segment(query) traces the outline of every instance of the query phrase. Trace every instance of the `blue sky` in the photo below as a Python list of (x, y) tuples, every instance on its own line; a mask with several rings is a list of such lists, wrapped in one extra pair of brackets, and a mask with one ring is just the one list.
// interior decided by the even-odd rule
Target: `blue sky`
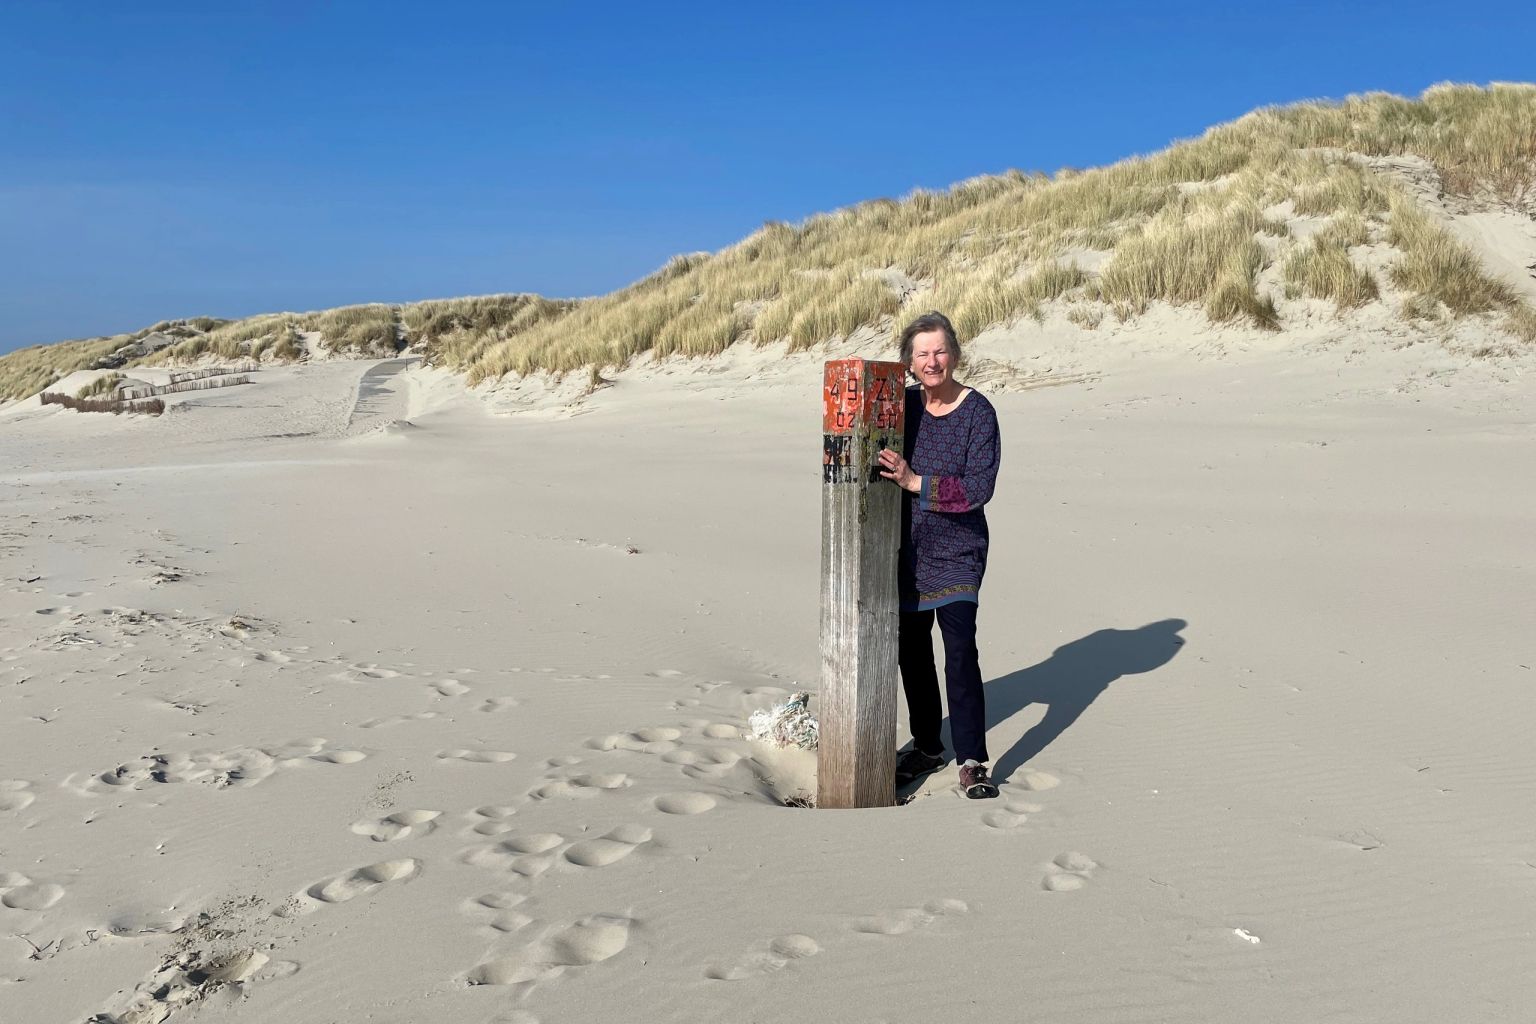
[(1536, 4), (1486, 0), (1468, 17), (1441, 3), (1203, 3), (985, 4), (469, 3), (48, 3), (8, 0), (0, 19), (0, 348), (135, 329), (166, 317), (252, 313), (508, 291), (580, 296), (610, 291), (652, 270), (675, 252), (719, 249), (771, 219), (799, 220), (817, 211), (1002, 170), (1093, 166), (1161, 147), (1262, 105), (1376, 90), (1416, 95), (1435, 81), (1536, 80)]

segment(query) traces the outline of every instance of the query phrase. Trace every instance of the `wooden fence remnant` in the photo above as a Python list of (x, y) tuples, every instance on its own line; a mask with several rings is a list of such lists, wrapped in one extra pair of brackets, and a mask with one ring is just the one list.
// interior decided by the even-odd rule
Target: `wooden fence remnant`
[(903, 451), (905, 368), (902, 363), (847, 359), (826, 362), (824, 375), (823, 472), (820, 647), (822, 670), (820, 690), (817, 807), (831, 808), (892, 806), (894, 799), (898, 668), (897, 655), (899, 612), (896, 565), (900, 540), (902, 490), (880, 476), (879, 451), (885, 447)]

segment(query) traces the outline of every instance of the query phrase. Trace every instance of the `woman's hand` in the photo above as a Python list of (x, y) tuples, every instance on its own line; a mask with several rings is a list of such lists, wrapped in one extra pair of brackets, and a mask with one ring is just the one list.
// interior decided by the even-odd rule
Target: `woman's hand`
[(921, 477), (913, 472), (905, 459), (899, 454), (890, 449), (886, 448), (881, 450), (878, 456), (881, 467), (881, 476), (894, 482), (904, 490), (915, 493), (921, 488)]

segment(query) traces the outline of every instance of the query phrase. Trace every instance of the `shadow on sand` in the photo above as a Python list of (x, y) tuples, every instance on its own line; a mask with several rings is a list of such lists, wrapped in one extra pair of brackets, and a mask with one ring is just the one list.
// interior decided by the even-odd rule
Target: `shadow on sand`
[(1013, 771), (1042, 751), (1077, 720), (1101, 693), (1122, 676), (1150, 672), (1171, 661), (1185, 641), (1178, 633), (1188, 625), (1185, 620), (1175, 618), (1154, 622), (1133, 630), (1103, 629), (1057, 648), (1048, 660), (988, 682), (985, 688), (988, 732), (1033, 703), (1048, 706), (1043, 719), (1031, 728), (1000, 757), (995, 757), (992, 774), (996, 781), (1006, 781)]

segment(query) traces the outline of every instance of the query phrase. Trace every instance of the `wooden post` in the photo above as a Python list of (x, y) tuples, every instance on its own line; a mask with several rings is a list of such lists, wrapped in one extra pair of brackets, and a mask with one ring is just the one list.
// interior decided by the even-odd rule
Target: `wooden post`
[(824, 384), (824, 445), (822, 522), (821, 681), (820, 696), (817, 807), (828, 808), (891, 806), (894, 802), (898, 622), (897, 561), (900, 537), (902, 491), (880, 475), (878, 453), (882, 447), (903, 451), (904, 421), (904, 367), (901, 363), (848, 359), (826, 362)]

